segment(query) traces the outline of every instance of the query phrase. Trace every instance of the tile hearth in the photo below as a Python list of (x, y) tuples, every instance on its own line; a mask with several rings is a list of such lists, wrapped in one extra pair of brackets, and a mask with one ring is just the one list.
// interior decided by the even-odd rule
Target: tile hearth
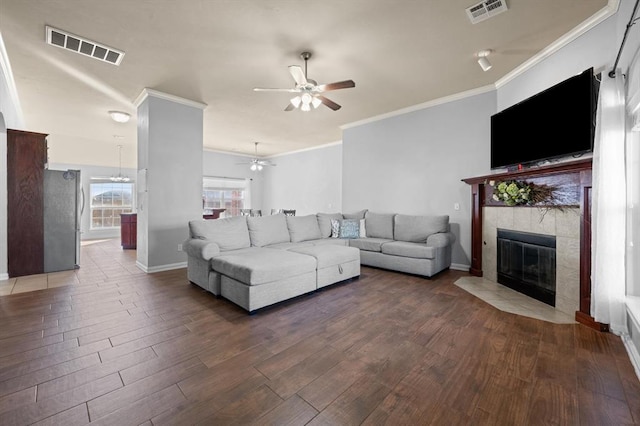
[(571, 324), (576, 322), (573, 317), (556, 309), (555, 308), (518, 292), (500, 284), (481, 277), (462, 277), (455, 282), (455, 285), (498, 309), (502, 311), (559, 324)]

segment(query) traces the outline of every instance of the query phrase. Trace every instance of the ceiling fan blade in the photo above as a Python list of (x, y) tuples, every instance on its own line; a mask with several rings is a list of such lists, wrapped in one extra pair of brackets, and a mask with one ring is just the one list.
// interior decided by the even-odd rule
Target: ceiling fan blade
[(294, 104), (289, 103), (285, 109), (283, 110), (286, 111), (291, 111), (295, 109), (296, 108), (292, 105)]
[(307, 80), (303, 71), (301, 67), (296, 65), (292, 65), (288, 67), (289, 71), (297, 85), (305, 85), (307, 84)]
[(341, 108), (341, 105), (338, 104), (334, 102), (323, 96), (319, 95), (317, 96), (316, 96), (322, 103), (331, 109), (335, 111)]
[(324, 92), (328, 91), (355, 87), (355, 82), (352, 80), (346, 80), (344, 81), (337, 82), (316, 86), (319, 90)]
[(286, 89), (282, 88), (255, 88), (252, 90), (260, 92), (285, 92), (296, 93), (300, 92), (300, 90), (295, 88)]

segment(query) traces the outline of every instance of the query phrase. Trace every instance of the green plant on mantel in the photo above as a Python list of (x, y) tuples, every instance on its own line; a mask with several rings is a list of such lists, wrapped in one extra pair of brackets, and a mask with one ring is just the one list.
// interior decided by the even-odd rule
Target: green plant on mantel
[(538, 185), (526, 181), (512, 180), (507, 180), (503, 181), (490, 181), (489, 185), (493, 187), (493, 193), (492, 198), (496, 201), (501, 202), (508, 206), (529, 205), (537, 205), (545, 203), (553, 204), (554, 187), (546, 185)]

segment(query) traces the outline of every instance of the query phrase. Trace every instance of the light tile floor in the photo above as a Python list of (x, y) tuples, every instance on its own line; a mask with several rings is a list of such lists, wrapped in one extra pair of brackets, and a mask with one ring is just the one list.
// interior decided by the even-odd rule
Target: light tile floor
[(120, 239), (111, 239), (107, 240), (87, 240), (81, 242), (81, 248), (80, 269), (9, 278), (8, 280), (0, 280), (0, 296), (8, 295), (71, 285), (78, 285), (89, 282), (104, 281), (110, 278), (145, 274), (135, 266), (136, 250), (123, 250), (120, 246)]
[(481, 277), (462, 277), (455, 282), (455, 285), (479, 298), (489, 304), (503, 311), (555, 323), (564, 324), (575, 323), (574, 317), (559, 311), (553, 307), (518, 292), (507, 287)]

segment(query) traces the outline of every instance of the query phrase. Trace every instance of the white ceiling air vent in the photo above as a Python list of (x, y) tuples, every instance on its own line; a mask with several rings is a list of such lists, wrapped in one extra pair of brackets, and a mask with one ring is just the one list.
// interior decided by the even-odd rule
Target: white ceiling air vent
[(506, 3), (506, 0), (486, 0), (470, 7), (466, 9), (467, 14), (472, 24), (475, 24), (497, 15), (508, 10)]
[(124, 52), (70, 33), (46, 25), (46, 42), (51, 45), (75, 52), (98, 60), (116, 65), (120, 64), (124, 56)]

